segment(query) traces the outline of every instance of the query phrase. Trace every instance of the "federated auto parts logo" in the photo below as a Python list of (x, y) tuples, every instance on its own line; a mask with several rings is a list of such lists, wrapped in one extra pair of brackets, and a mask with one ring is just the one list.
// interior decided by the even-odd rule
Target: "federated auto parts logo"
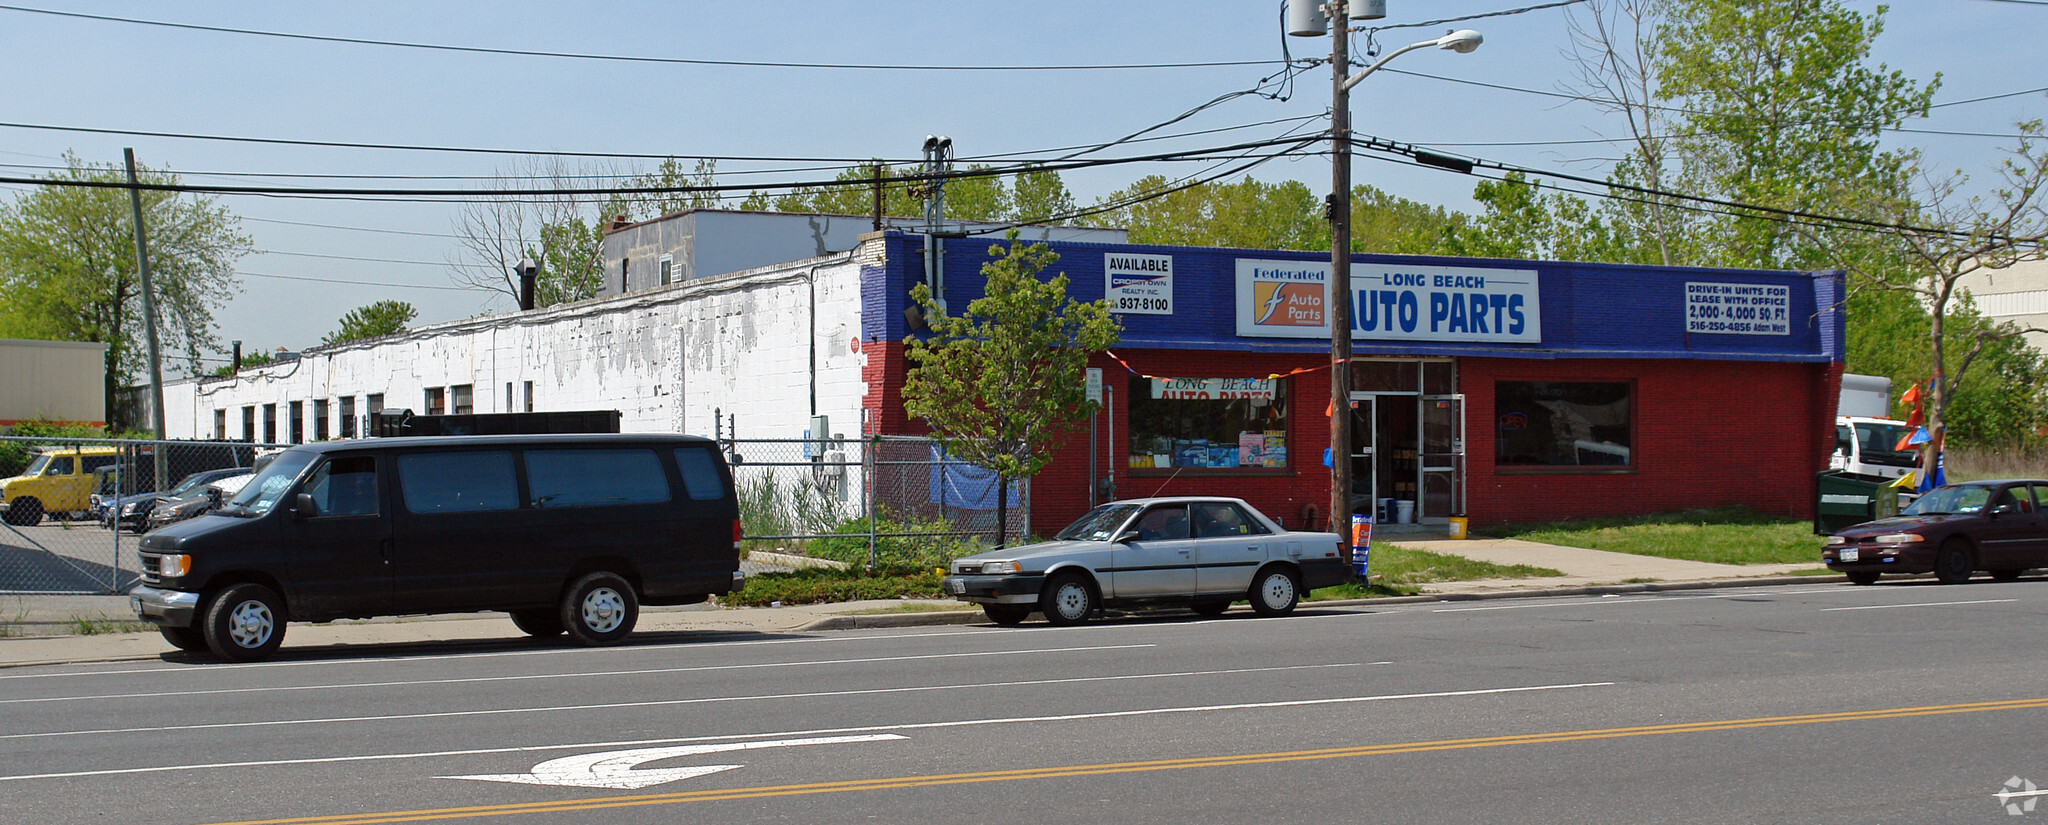
[(1252, 286), (1256, 308), (1253, 324), (1263, 326), (1296, 326), (1317, 327), (1324, 325), (1324, 285), (1320, 283), (1301, 283), (1274, 281), (1255, 281)]
[(2014, 775), (2006, 781), (1994, 795), (2002, 805), (2008, 816), (2021, 816), (2034, 811), (2043, 792), (2039, 790), (2034, 782)]

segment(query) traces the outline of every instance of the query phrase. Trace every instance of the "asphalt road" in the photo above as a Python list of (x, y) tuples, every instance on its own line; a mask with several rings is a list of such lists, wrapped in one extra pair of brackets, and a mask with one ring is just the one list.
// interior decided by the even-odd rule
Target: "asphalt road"
[(1997, 793), (2048, 785), (2048, 680), (2041, 671), (2048, 579), (2003, 584), (1805, 585), (1636, 595), (1308, 609), (1286, 619), (1141, 617), (1070, 629), (969, 626), (789, 635), (676, 634), (597, 651), (544, 644), (458, 651), (360, 648), (343, 655), (283, 649), (276, 661), (245, 666), (178, 660), (0, 671), (0, 804), (7, 822), (294, 823), (1059, 822), (1169, 823), (1780, 822), (1792, 823), (2025, 822), (2037, 797)]

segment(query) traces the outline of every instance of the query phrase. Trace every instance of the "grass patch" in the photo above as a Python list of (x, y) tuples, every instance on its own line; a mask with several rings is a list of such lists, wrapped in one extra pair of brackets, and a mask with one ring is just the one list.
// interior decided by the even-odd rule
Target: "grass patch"
[(1812, 522), (1790, 520), (1737, 507), (1543, 524), (1501, 526), (1487, 529), (1487, 535), (1551, 544), (1666, 558), (1736, 565), (1798, 563), (1818, 564), (1825, 539), (1812, 533)]
[(1375, 544), (1371, 553), (1370, 568), (1371, 582), (1365, 585), (1347, 584), (1311, 591), (1306, 598), (1310, 601), (1414, 595), (1420, 592), (1420, 584), (1485, 579), (1557, 577), (1565, 575), (1561, 571), (1527, 565), (1503, 565), (1394, 545)]
[(71, 635), (91, 636), (95, 635), (142, 632), (154, 629), (154, 625), (138, 621), (101, 618), (91, 618), (74, 616), (70, 621)]
[(794, 571), (764, 573), (750, 576), (741, 591), (721, 597), (721, 603), (731, 606), (768, 606), (776, 602), (786, 605), (814, 604), (876, 599), (909, 598), (934, 599), (942, 598), (942, 576), (935, 571), (894, 568), (871, 571), (856, 569), (807, 568)]

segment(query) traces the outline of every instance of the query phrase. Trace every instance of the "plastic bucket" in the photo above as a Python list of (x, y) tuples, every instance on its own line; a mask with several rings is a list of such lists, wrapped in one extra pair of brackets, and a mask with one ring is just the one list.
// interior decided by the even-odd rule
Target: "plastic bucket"
[(1467, 517), (1449, 517), (1448, 522), (1449, 526), (1448, 537), (1454, 539), (1463, 539), (1467, 537), (1467, 529), (1468, 521)]
[(1404, 524), (1413, 523), (1415, 502), (1411, 500), (1396, 500), (1394, 504), (1395, 510), (1395, 522)]

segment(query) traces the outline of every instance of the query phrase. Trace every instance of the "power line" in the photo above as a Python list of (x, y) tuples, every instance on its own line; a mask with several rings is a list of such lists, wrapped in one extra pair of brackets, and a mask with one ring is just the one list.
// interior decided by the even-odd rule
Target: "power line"
[(1496, 17), (1516, 15), (1577, 4), (1585, 0), (1562, 0), (1562, 1), (1493, 12), (1488, 12), (1421, 22), (1380, 25), (1366, 28), (1366, 32), (1406, 28), (1431, 27), (1451, 23)]
[(238, 270), (234, 273), (240, 276), (284, 280), (301, 281), (387, 288), (414, 289), (475, 292), (482, 291), (463, 287), (359, 281), (301, 276), (292, 276), (260, 273)]
[[(554, 197), (578, 195), (637, 195), (728, 192), (809, 188), (831, 188), (874, 185), (878, 179), (825, 180), (754, 184), (719, 184), (672, 186), (628, 186), (492, 190), (472, 189), (416, 189), (197, 185), (182, 183), (140, 183), (132, 186), (124, 181), (27, 179), (0, 176), (0, 184), (128, 189), (222, 195), (252, 195), (285, 197), (340, 196), (392, 199), (482, 198), (492, 200), (527, 197)], [(1168, 161), (1202, 160), (1210, 156), (1275, 145), (1276, 141), (1253, 141), (1211, 148), (1126, 157), (1044, 163), (1024, 163), (1011, 166), (933, 174), (912, 172), (880, 180), (887, 183), (1002, 176), (1027, 172), (1064, 171), (1101, 166)]]
[(652, 64), (762, 68), (919, 71), (1058, 71), (1168, 69), (1268, 65), (1278, 62), (1273, 60), (1217, 61), (1160, 63), (1046, 65), (912, 65), (722, 60), (594, 54), (435, 44), (270, 31), (131, 18), (5, 5), (0, 5), (0, 10), (108, 22), (206, 32), (354, 45), (364, 45), (464, 53)]

